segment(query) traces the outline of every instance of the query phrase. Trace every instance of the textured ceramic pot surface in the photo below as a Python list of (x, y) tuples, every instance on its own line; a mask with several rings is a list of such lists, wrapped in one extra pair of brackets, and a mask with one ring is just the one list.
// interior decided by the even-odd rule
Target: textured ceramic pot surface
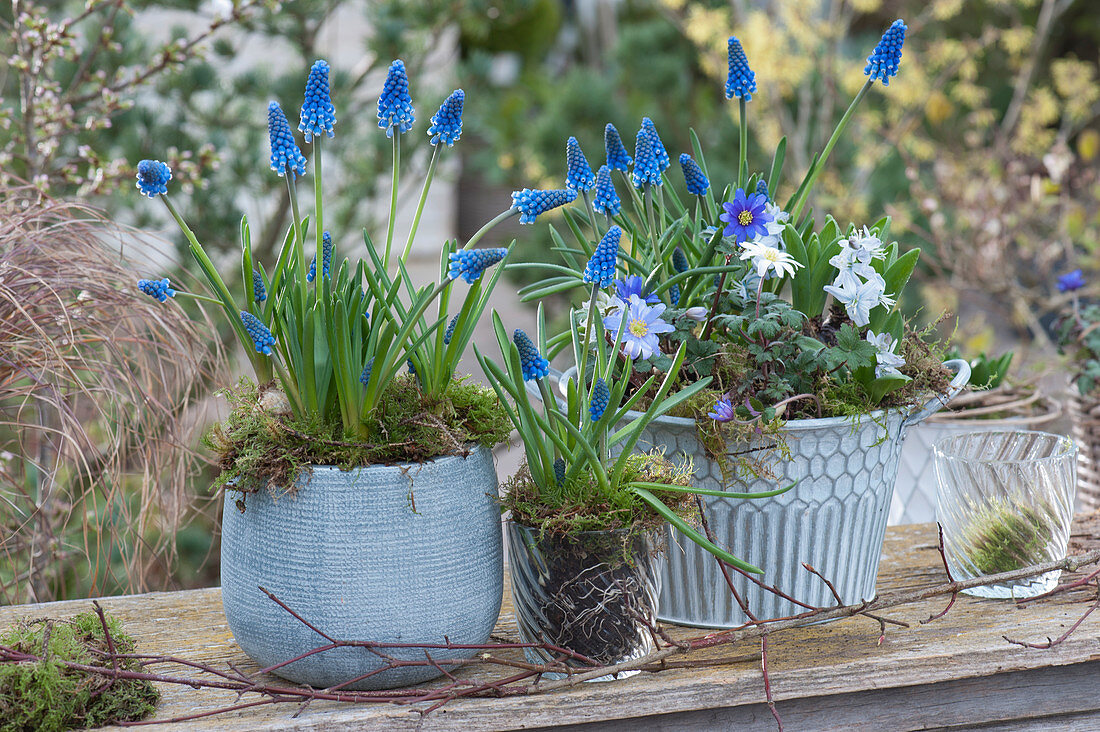
[[(479, 644), (487, 641), (499, 615), (503, 585), (502, 542), (496, 478), (491, 451), (479, 447), (468, 457), (446, 457), (422, 464), (360, 468), (346, 472), (334, 467), (316, 467), (299, 479), (296, 492), (275, 498), (267, 490), (247, 495), (243, 514), (236, 506), (237, 494), (225, 494), (221, 562), (222, 601), (229, 626), (242, 650), (263, 668), (279, 664), (324, 644), (326, 640), (286, 613), (257, 588), (264, 587), (332, 638), (386, 642)], [(384, 663), (367, 649), (339, 647), (280, 668), (276, 674), (297, 682), (325, 688), (381, 669)], [(441, 674), (432, 667), (407, 667), (382, 671), (347, 687), (354, 689), (388, 688), (422, 682)], [(387, 649), (395, 658), (424, 660), (423, 649)], [(445, 651), (450, 658), (470, 657), (475, 651)]]
[[(513, 600), (520, 640), (529, 643), (544, 643), (567, 649), (607, 665), (638, 658), (654, 649), (659, 580), (656, 557), (656, 537), (651, 534), (632, 535), (619, 531), (582, 532), (566, 538), (539, 536), (538, 530), (508, 522), (507, 531)], [(525, 654), (530, 662), (540, 664), (554, 663), (560, 654), (539, 648), (526, 648)], [(587, 664), (566, 658), (567, 665), (584, 668)], [(619, 679), (639, 672), (634, 671), (618, 674)], [(594, 680), (611, 680), (611, 674)]]
[[(662, 417), (650, 424), (639, 448), (660, 447), (671, 457), (690, 455), (696, 469), (694, 484), (702, 489), (764, 492), (799, 481), (795, 488), (775, 497), (747, 500), (705, 497), (707, 519), (716, 542), (738, 557), (764, 570), (760, 580), (813, 607), (837, 604), (826, 584), (802, 567), (807, 562), (832, 582), (846, 605), (873, 597), (888, 511), (901, 445), (902, 414), (878, 413), (854, 421), (850, 419), (788, 420), (782, 432), (790, 451), (790, 460), (782, 459), (776, 451), (764, 451), (762, 460), (776, 476), (774, 480), (755, 479), (744, 485), (725, 485), (719, 463), (708, 458), (698, 440), (694, 420)], [(669, 526), (669, 548), (661, 562), (660, 620), (702, 627), (733, 627), (749, 621), (733, 597), (714, 557)], [(806, 609), (766, 591), (737, 573), (731, 573), (736, 589), (757, 619), (769, 619), (798, 613)], [(734, 453), (748, 446), (730, 445)]]

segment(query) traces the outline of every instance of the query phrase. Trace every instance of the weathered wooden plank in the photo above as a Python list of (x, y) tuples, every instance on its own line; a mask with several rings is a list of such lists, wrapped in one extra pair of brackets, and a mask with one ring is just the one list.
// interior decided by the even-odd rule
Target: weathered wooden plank
[[(1032, 674), (1069, 674), (1053, 685), (1090, 700), (1096, 697), (1094, 679), (1100, 663), (1100, 619), (1090, 618), (1067, 642), (1047, 651), (1023, 649), (1004, 642), (1002, 634), (1032, 641), (1058, 635), (1082, 613), (1095, 591), (1081, 590), (1019, 608), (1010, 602), (961, 597), (946, 617), (928, 624), (919, 623), (943, 607), (946, 597), (890, 610), (888, 616), (912, 624), (908, 629), (889, 627), (883, 644), (878, 644), (879, 624), (856, 618), (776, 634), (768, 644), (772, 691), (789, 729), (839, 729), (857, 724), (846, 710), (855, 709), (876, 724), (862, 728), (919, 729), (956, 723), (946, 710), (963, 720), (1013, 694), (1035, 703), (1031, 712), (1010, 704), (1011, 714), (1037, 716), (1091, 711), (1095, 707), (1066, 705), (1060, 695), (1036, 691), (1034, 681), (1011, 681)], [(764, 705), (757, 644), (747, 643), (735, 648), (712, 649), (696, 658), (738, 655), (744, 660), (725, 666), (665, 671), (611, 683), (593, 683), (552, 694), (521, 698), (461, 700), (422, 719), (414, 709), (390, 705), (352, 706), (317, 702), (295, 720), (289, 707), (263, 707), (217, 718), (216, 728), (225, 730), (308, 729), (339, 730), (370, 726), (398, 730), (525, 729), (621, 720), (637, 729), (637, 716), (658, 715), (644, 725), (666, 724), (668, 729), (772, 729), (771, 716)], [(256, 669), (234, 643), (221, 610), (219, 589), (103, 598), (104, 609), (120, 617), (143, 653), (174, 655), (223, 667), (231, 663), (247, 671)], [(880, 593), (946, 581), (935, 544), (935, 526), (920, 525), (889, 530), (879, 584)], [(215, 708), (233, 702), (235, 695), (167, 686), (156, 718), (165, 719)], [(66, 617), (90, 608), (88, 600), (0, 608), (0, 626), (18, 617)], [(1099, 517), (1076, 526), (1073, 552), (1100, 545)], [(503, 638), (517, 638), (509, 597), (496, 632)], [(494, 669), (473, 666), (461, 673), (483, 679), (503, 675)], [(674, 637), (698, 636), (707, 631), (672, 628)], [(213, 719), (164, 729), (210, 728)], [(895, 720), (921, 720), (923, 726), (905, 727)], [(958, 688), (958, 702), (949, 702), (948, 690)], [(991, 716), (981, 722), (1002, 722), (1015, 718)], [(966, 698), (989, 697), (967, 705)]]

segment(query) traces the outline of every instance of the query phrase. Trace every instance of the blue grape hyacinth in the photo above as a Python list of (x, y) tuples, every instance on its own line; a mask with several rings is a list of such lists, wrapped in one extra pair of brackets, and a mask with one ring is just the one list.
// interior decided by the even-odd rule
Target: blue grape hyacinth
[(643, 129), (638, 132), (636, 140), (635, 158), (632, 174), (632, 180), (634, 187), (640, 189), (647, 185), (662, 185), (661, 172), (653, 146), (653, 142)]
[(146, 159), (139, 162), (137, 169), (137, 186), (141, 193), (151, 198), (167, 193), (167, 182), (173, 177), (170, 167), (164, 162)]
[(604, 164), (596, 175), (596, 186), (593, 207), (596, 212), (610, 216), (618, 215), (621, 209), (621, 200), (618, 196), (611, 178), (610, 167)]
[(662, 173), (670, 167), (671, 161), (666, 149), (657, 132), (655, 125), (649, 117), (643, 117), (641, 125), (641, 128), (650, 138), (660, 173)]
[(386, 131), (387, 137), (392, 137), (395, 126), (401, 134), (408, 132), (416, 119), (409, 90), (409, 82), (403, 61), (399, 59), (392, 62), (377, 103), (378, 126)]
[(369, 385), (369, 383), (375, 359), (371, 358), (364, 367), (359, 378), (360, 383), (365, 387)]
[(568, 189), (547, 190), (525, 189), (511, 193), (513, 201), (511, 208), (520, 211), (520, 224), (530, 224), (534, 223), (538, 215), (573, 201), (577, 196), (577, 191)]
[(728, 40), (728, 77), (725, 89), (726, 98), (730, 99), (736, 97), (747, 102), (751, 100), (751, 94), (756, 91), (755, 73), (749, 67), (746, 55), (739, 40), (731, 36)]
[(252, 282), (253, 288), (253, 298), (256, 303), (263, 303), (267, 298), (267, 293), (262, 274), (255, 268), (253, 270)]
[[(331, 263), (334, 247), (330, 233), (325, 231), (322, 237), (322, 281), (330, 276)], [(313, 282), (316, 276), (316, 256), (314, 256), (308, 273), (306, 278), (307, 282)]]
[(600, 241), (585, 268), (582, 278), (584, 282), (598, 284), (599, 288), (610, 287), (615, 280), (616, 269), (622, 232), (619, 226), (615, 225), (610, 227), (608, 231)]
[(610, 396), (610, 392), (606, 382), (602, 377), (597, 377), (594, 386), (589, 409), (591, 419), (594, 423), (601, 418), (609, 404)]
[(257, 353), (261, 353), (268, 356), (272, 355), (272, 347), (276, 341), (269, 328), (254, 315), (246, 311), (241, 311), (240, 315), (246, 331), (252, 340)]
[(669, 288), (669, 294), (670, 302), (673, 306), (677, 306), (679, 302), (680, 298), (680, 290), (677, 284), (672, 284)]
[(508, 252), (507, 248), (492, 248), (490, 249), (482, 249), (460, 250), (449, 255), (450, 262), (448, 275), (452, 280), (462, 277), (467, 283), (472, 284), (482, 275), (485, 270), (501, 261)]
[(696, 161), (687, 152), (680, 155), (679, 160), (684, 176), (687, 189), (689, 193), (700, 196), (704, 195), (710, 186), (709, 181)]
[(671, 259), (673, 268), (676, 273), (682, 273), (687, 271), (689, 267), (689, 263), (685, 254), (681, 248), (678, 246), (674, 248)]
[(426, 133), (431, 136), (430, 144), (437, 145), (441, 142), (449, 147), (459, 140), (462, 132), (462, 115), (465, 95), (463, 89), (456, 89), (444, 101), (436, 113), (430, 119), (431, 125)]
[(628, 172), (632, 160), (625, 147), (619, 133), (612, 123), (608, 123), (605, 128), (604, 142), (605, 146), (606, 165), (611, 169)]
[(170, 297), (174, 297), (177, 293), (171, 286), (169, 279), (165, 278), (160, 280), (154, 280), (140, 279), (137, 284), (138, 288), (141, 292), (154, 298), (163, 303)]
[(553, 467), (554, 474), (557, 485), (563, 485), (565, 481), (567, 464), (564, 459), (559, 457), (554, 460)]
[(297, 175), (303, 175), (306, 171), (307, 162), (296, 143), (288, 121), (279, 104), (272, 100), (268, 106), (268, 124), (270, 151), (270, 166), (280, 176), (284, 176), (288, 170)]
[(756, 194), (764, 195), (766, 202), (771, 202), (771, 198), (768, 186), (766, 181), (762, 178), (758, 182), (755, 191)]
[(452, 339), (461, 314), (460, 312), (454, 316), (449, 323), (444, 333), (443, 340), (444, 345), (449, 345)]
[(596, 183), (595, 176), (575, 137), (571, 136), (567, 139), (566, 161), (567, 165), (566, 182), (566, 187), (580, 192), (586, 192), (592, 189)]
[(538, 350), (530, 339), (522, 329), (515, 329), (513, 336), (513, 340), (519, 352), (522, 374), (525, 381), (541, 379), (549, 375), (549, 361), (541, 356)]
[(317, 60), (312, 66), (307, 80), (298, 128), (304, 135), (305, 142), (311, 142), (314, 135), (319, 136), (323, 133), (330, 137), (334, 137), (334, 125), (336, 120), (330, 94), (329, 75), (329, 65), (323, 60)]
[(864, 72), (872, 81), (876, 79), (881, 80), (884, 85), (889, 86), (889, 78), (896, 75), (898, 71), (907, 27), (903, 20), (897, 18), (885, 32), (867, 60)]

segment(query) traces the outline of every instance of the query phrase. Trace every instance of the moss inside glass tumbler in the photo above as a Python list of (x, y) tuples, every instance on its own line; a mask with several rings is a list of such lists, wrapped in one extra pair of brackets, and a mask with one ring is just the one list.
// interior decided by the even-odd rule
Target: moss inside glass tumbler
[[(563, 664), (580, 670), (593, 666), (587, 659), (606, 666), (639, 657), (653, 650), (659, 577), (655, 562), (657, 551), (653, 532), (605, 531), (581, 532), (565, 536), (542, 534), (536, 529), (509, 522), (507, 534), (514, 606), (521, 641), (565, 648), (583, 659), (540, 647), (524, 650), (529, 661), (540, 664)], [(617, 674), (619, 679), (637, 671)], [(608, 674), (598, 680), (616, 678)], [(548, 675), (560, 678), (563, 672)]]
[[(1004, 573), (1061, 559), (1065, 556), (1074, 503), (1076, 446), (1064, 436), (1038, 432), (1017, 431), (970, 433), (945, 439), (935, 445), (934, 456), (938, 486), (938, 520), (943, 528), (945, 554), (954, 579), (961, 580)], [(1030, 597), (1047, 591), (1056, 585), (1060, 573), (1056, 571), (967, 589), (966, 594), (993, 598)]]

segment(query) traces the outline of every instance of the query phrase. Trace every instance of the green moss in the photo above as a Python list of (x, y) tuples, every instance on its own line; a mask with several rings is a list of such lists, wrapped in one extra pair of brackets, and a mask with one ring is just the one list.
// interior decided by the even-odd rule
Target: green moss
[(1059, 521), (1055, 513), (1048, 505), (1022, 506), (999, 501), (976, 515), (968, 526), (963, 530), (960, 541), (960, 550), (969, 559), (978, 575), (989, 575), (1015, 570), (1044, 560), (1043, 550), (1051, 540), (1053, 530)]
[(266, 486), (281, 488), (291, 486), (300, 468), (317, 464), (337, 465), (345, 469), (366, 465), (422, 462), (443, 456), (467, 454), (471, 443), (489, 447), (507, 439), (512, 427), (494, 392), (481, 386), (456, 379), (439, 400), (422, 393), (414, 376), (400, 376), (392, 382), (375, 417), (371, 432), (381, 437), (376, 443), (366, 443), (344, 436), (341, 424), (297, 419), (277, 406), (282, 395), (271, 385), (259, 389), (245, 378), (235, 389), (224, 392), (232, 407), (228, 418), (207, 433), (204, 441), (218, 456), (222, 471), (213, 487), (251, 492)]
[[(642, 500), (625, 488), (631, 483), (641, 481), (690, 487), (693, 470), (691, 465), (678, 466), (665, 458), (660, 452), (630, 455), (620, 483), (603, 490), (590, 472), (584, 471), (576, 480), (549, 490), (540, 489), (532, 479), (526, 464), (504, 485), (503, 507), (512, 512), (513, 519), (523, 525), (539, 529), (541, 535), (564, 537), (584, 531), (628, 530), (632, 532), (644, 532), (658, 528), (666, 522)], [(695, 498), (689, 494), (653, 491), (667, 506), (686, 519), (693, 520), (696, 515)]]
[[(45, 656), (46, 660), (34, 663), (7, 663), (0, 665), (0, 732), (52, 731), (96, 727), (123, 721), (138, 721), (154, 711), (159, 694), (149, 681), (122, 679), (106, 685), (106, 676), (66, 669), (61, 662), (68, 661), (86, 665), (107, 667), (110, 663), (99, 654), (109, 651), (98, 615), (85, 612), (69, 621), (24, 621), (0, 634), (0, 644), (20, 652)], [(122, 631), (121, 625), (115, 618), (107, 619), (117, 654), (134, 653), (134, 641)], [(140, 671), (139, 661), (123, 659), (119, 663), (123, 669)]]

